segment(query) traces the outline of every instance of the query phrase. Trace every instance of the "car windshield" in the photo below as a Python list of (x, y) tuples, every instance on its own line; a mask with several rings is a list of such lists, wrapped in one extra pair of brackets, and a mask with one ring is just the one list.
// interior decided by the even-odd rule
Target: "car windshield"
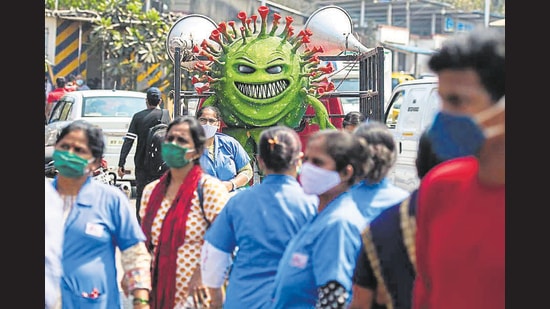
[(89, 97), (84, 99), (82, 112), (84, 117), (130, 117), (135, 113), (145, 108), (145, 99), (138, 97), (119, 97), (114, 96), (112, 97)]

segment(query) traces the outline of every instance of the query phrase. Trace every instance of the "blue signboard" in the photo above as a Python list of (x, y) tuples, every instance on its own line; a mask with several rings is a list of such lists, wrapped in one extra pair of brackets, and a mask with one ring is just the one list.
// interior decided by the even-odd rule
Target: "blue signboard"
[(444, 31), (447, 32), (453, 32), (454, 30), (454, 21), (453, 19), (449, 17), (445, 17), (445, 21)]

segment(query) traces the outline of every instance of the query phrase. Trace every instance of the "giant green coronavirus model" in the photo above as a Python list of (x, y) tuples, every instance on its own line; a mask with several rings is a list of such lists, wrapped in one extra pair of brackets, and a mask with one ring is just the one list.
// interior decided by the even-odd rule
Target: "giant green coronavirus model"
[(196, 89), (200, 92), (209, 91), (214, 93), (204, 101), (202, 106), (214, 105), (219, 108), (226, 127), (223, 131), (239, 140), (249, 153), (254, 154), (259, 135), (264, 128), (276, 125), (283, 125), (297, 129), (306, 121), (304, 117), (308, 106), (312, 106), (316, 114), (308, 120), (310, 124), (317, 124), (320, 129), (334, 128), (324, 104), (317, 98), (334, 89), (334, 85), (327, 81), (326, 75), (333, 71), (332, 65), (320, 66), (320, 60), (315, 54), (324, 52), (320, 46), (300, 51), (300, 46), (307, 44), (312, 33), (307, 28), (294, 37), (291, 17), (286, 17), (285, 27), (276, 34), (281, 16), (274, 12), (271, 30), (267, 30), (267, 16), (270, 9), (266, 6), (261, 6), (257, 9), (261, 18), (259, 30), (257, 26), (257, 15), (248, 16), (242, 10), (236, 17), (243, 23), (238, 32), (233, 21), (219, 23), (217, 28), (211, 32), (210, 40), (218, 44), (220, 48), (216, 48), (206, 40), (192, 49), (197, 56), (206, 56), (211, 64), (207, 65), (199, 61), (192, 70), (193, 83), (201, 83), (205, 85)]

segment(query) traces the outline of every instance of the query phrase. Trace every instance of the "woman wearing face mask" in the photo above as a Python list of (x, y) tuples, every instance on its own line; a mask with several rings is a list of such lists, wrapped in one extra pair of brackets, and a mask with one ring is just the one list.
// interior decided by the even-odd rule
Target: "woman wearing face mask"
[(246, 186), (253, 175), (253, 170), (251, 164), (251, 160), (248, 154), (241, 144), (231, 136), (218, 132), (220, 125), (220, 112), (215, 106), (206, 106), (199, 109), (196, 116), (203, 128), (207, 139), (205, 145), (205, 149), (200, 159), (200, 164), (205, 172), (221, 180), (229, 192), (232, 192), (239, 188)]
[(222, 289), (227, 269), (231, 262), (231, 255), (238, 245), (239, 251), (233, 261), (227, 287), (227, 297), (223, 305), (224, 309), (259, 308), (270, 302), (273, 282), (278, 264), (285, 248), (292, 236), (296, 234), (301, 226), (311, 219), (316, 214), (317, 196), (305, 194), (296, 178), (303, 154), (300, 138), (294, 130), (285, 126), (275, 126), (266, 129), (260, 134), (258, 162), (265, 176), (262, 182), (232, 197), (206, 234), (201, 258), (204, 262), (201, 266), (203, 270), (203, 281), (211, 290), (211, 295), (216, 295), (222, 305)]
[(147, 238), (146, 243), (153, 256), (152, 267), (152, 279), (151, 308), (158, 309), (186, 308), (200, 302), (208, 302), (207, 290), (203, 288), (199, 262), (203, 237), (209, 222), (213, 221), (228, 199), (229, 194), (221, 181), (203, 172), (199, 163), (199, 158), (203, 152), (205, 140), (204, 131), (196, 118), (184, 116), (175, 119), (168, 125), (164, 143), (162, 144), (161, 153), (169, 169), (161, 178), (146, 185), (142, 195), (143, 202), (140, 210), (142, 228)]
[(64, 308), (121, 308), (120, 295), (117, 279), (117, 271), (115, 255), (117, 247), (121, 252), (121, 260), (124, 271), (124, 284), (125, 292), (133, 295), (134, 301), (139, 303), (142, 308), (148, 308), (149, 292), (151, 286), (150, 275), (150, 266), (151, 258), (144, 243), (146, 238), (139, 225), (124, 193), (116, 187), (92, 180), (91, 172), (99, 167), (105, 146), (102, 130), (81, 120), (72, 122), (62, 130), (57, 140), (53, 155), (54, 165), (59, 173), (53, 181), (53, 185), (64, 201), (64, 237), (62, 262), (63, 272), (61, 283), (62, 304)]
[(367, 159), (368, 153), (365, 141), (343, 130), (322, 130), (315, 133), (309, 138), (305, 151), (304, 162), (301, 170), (300, 179), (305, 193), (315, 194), (319, 197), (318, 214), (305, 224), (291, 240), (287, 246), (278, 267), (274, 284), (273, 303), (271, 308), (345, 308), (351, 299), (352, 277), (362, 241), (360, 233), (366, 225), (366, 221), (359, 211), (349, 191), (350, 187), (364, 175), (364, 163)]

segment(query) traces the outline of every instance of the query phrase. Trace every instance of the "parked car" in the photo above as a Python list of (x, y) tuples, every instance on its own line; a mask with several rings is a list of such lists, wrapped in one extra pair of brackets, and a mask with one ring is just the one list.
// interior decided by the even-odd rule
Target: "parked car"
[[(51, 156), (56, 139), (62, 128), (71, 122), (80, 119), (85, 120), (102, 128), (105, 138), (105, 149), (104, 156), (110, 173), (117, 174), (118, 161), (123, 140), (133, 115), (137, 112), (146, 108), (146, 96), (145, 92), (115, 90), (85, 90), (83, 91), (75, 91), (66, 93), (55, 105), (45, 127), (45, 163), (51, 160)], [(117, 183), (126, 181), (130, 182), (131, 187), (135, 187), (134, 155), (137, 142), (135, 142), (124, 166), (128, 174), (121, 179), (116, 179)]]

